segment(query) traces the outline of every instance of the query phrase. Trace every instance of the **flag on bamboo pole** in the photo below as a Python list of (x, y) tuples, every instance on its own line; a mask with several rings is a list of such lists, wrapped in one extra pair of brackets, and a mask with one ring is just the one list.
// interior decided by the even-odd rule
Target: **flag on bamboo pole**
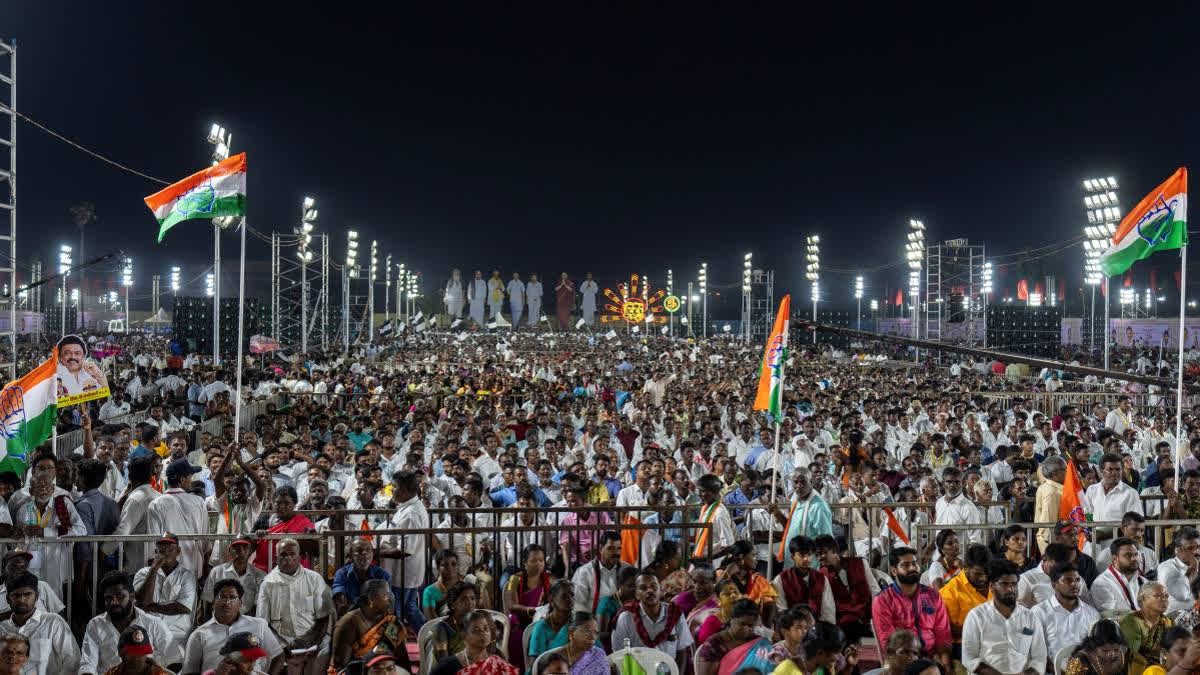
[(246, 153), (240, 153), (175, 183), (144, 199), (146, 204), (154, 214), (160, 225), (157, 240), (159, 244), (168, 230), (181, 221), (193, 219), (212, 219), (217, 217), (245, 215), (246, 191)]
[(1121, 274), (1130, 268), (1134, 262), (1148, 257), (1158, 251), (1177, 249), (1187, 244), (1187, 168), (1179, 168), (1174, 174), (1143, 198), (1121, 221), (1112, 239), (1110, 247), (1101, 255), (1100, 264), (1102, 272), (1109, 277)]
[(790, 295), (785, 295), (781, 301), (772, 332), (765, 346), (763, 359), (760, 368), (760, 377), (754, 406), (754, 410), (767, 410), (776, 422), (780, 421), (783, 393), (783, 366), (787, 356), (787, 346), (790, 306)]

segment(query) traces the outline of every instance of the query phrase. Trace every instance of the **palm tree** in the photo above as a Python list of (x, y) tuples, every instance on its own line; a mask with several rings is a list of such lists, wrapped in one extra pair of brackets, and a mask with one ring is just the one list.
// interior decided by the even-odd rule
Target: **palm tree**
[[(86, 224), (98, 221), (94, 204), (89, 201), (84, 201), (70, 207), (69, 211), (73, 221), (80, 228), (79, 259), (81, 263), (85, 260), (84, 237)], [(80, 267), (80, 305), (79, 309), (80, 319), (85, 319), (86, 285), (85, 267)]]

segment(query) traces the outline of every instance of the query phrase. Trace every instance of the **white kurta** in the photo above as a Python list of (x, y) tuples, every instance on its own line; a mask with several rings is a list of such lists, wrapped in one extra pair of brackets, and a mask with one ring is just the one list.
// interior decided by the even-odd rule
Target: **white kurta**
[(488, 288), (487, 302), (490, 313), (490, 317), (493, 319), (500, 314), (504, 297), (504, 284), (500, 279), (494, 278), (488, 280), (487, 288)]
[(488, 293), (487, 285), (484, 279), (473, 279), (468, 287), (468, 294), (470, 305), (470, 318), (478, 324), (480, 324), (484, 321), (484, 308)]
[(1039, 618), (1030, 610), (1017, 604), (1007, 619), (995, 608), (994, 601), (988, 601), (971, 610), (965, 619), (962, 634), (962, 661), (969, 672), (975, 672), (983, 662), (1004, 673), (1019, 673), (1027, 669), (1043, 672), (1047, 658), (1047, 649), (1044, 631)]
[(447, 284), (444, 297), (447, 307), (448, 313), (454, 318), (461, 318), (463, 306), (464, 293), (461, 280), (451, 278)]
[[(154, 604), (181, 604), (189, 610), (187, 614), (169, 615), (150, 612), (149, 614), (161, 620), (169, 629), (176, 646), (181, 654), (192, 627), (192, 611), (194, 611), (196, 599), (196, 582), (192, 573), (180, 561), (169, 575), (161, 568), (157, 569), (153, 600)], [(142, 567), (134, 577), (135, 592), (143, 587), (149, 578), (151, 567)]]
[(256, 661), (254, 666), (265, 673), (270, 660), (282, 653), (283, 649), (265, 621), (254, 617), (239, 615), (229, 627), (220, 623), (214, 618), (198, 627), (188, 639), (185, 652), (183, 673), (208, 672), (216, 668), (223, 658), (221, 651), (230, 634), (248, 632), (255, 636), (269, 657)]
[[(101, 675), (119, 663), (120, 659), (117, 649), (120, 633), (113, 624), (107, 613), (102, 613), (88, 621), (81, 650), (80, 672), (97, 675)], [(177, 651), (170, 630), (160, 619), (135, 607), (131, 625), (140, 625), (146, 629), (154, 655), (155, 661), (160, 664), (169, 664), (179, 662), (183, 654)]]
[(276, 566), (266, 576), (261, 587), (257, 603), (256, 616), (266, 620), (271, 628), (288, 646), (312, 629), (317, 621), (326, 621), (332, 612), (332, 598), (330, 588), (318, 573), (301, 567), (292, 575), (283, 574)]
[(594, 325), (595, 321), (596, 307), (596, 297), (598, 290), (598, 286), (594, 280), (585, 280), (580, 286), (580, 290), (582, 297), (581, 313), (586, 325)]
[[(148, 517), (149, 504), (160, 495), (147, 483), (133, 490), (126, 499), (122, 507), (120, 519), (115, 535), (146, 534), (150, 533)], [(124, 568), (135, 572), (147, 564), (153, 549), (153, 543), (124, 544)]]
[(29, 659), (21, 671), (22, 675), (56, 675), (79, 672), (80, 658), (80, 650), (77, 642), (65, 620), (57, 614), (50, 614), (36, 609), (23, 626), (17, 627), (11, 618), (0, 623), (0, 633), (18, 633), (29, 639), (30, 643)]
[(528, 323), (530, 327), (536, 327), (541, 315), (541, 308), (543, 293), (543, 288), (540, 281), (530, 281), (526, 287), (526, 293), (528, 309)]
[[(43, 539), (31, 542), (28, 550), (34, 555), (29, 565), (29, 571), (58, 592), (64, 583), (74, 580), (73, 544), (59, 537), (58, 515), (55, 512), (55, 501), (61, 496), (69, 514), (70, 524), (65, 536), (85, 536), (87, 532), (86, 527), (75, 508), (69, 493), (56, 487), (38, 523), (42, 525)], [(25, 500), (24, 504), (34, 503), (30, 500)], [(18, 519), (22, 514), (18, 510)]]
[(514, 279), (507, 283), (507, 292), (509, 296), (512, 324), (514, 328), (518, 326), (523, 312), (525, 301), (525, 286), (524, 282)]

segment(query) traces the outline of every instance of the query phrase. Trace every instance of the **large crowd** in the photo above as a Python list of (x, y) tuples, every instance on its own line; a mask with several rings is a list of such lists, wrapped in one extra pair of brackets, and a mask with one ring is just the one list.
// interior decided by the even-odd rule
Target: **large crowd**
[[(1200, 407), (1183, 411), (1189, 434), (1175, 446), (1173, 400), (1148, 400), (1127, 382), (1079, 382), (1059, 371), (1024, 377), (997, 363), (909, 364), (876, 358), (879, 347), (809, 348), (807, 336), (794, 336), (780, 421), (753, 409), (762, 348), (737, 341), (578, 333), (425, 331), (339, 354), (257, 355), (245, 363), (242, 392), (234, 391), (233, 358), (218, 364), (156, 336), (106, 336), (102, 361), (112, 396), (60, 410), (60, 443), (30, 453), (26, 475), (0, 471), (0, 537), (6, 538), (0, 599), (0, 675), (11, 673), (412, 673), (444, 675), (600, 675), (649, 671), (702, 675), (902, 673), (1178, 673), (1199, 671), (1200, 533), (1180, 520), (1200, 520)], [(1039, 411), (1034, 396), (1086, 387), (1109, 395)], [(1064, 485), (1077, 481), (1083, 493), (1079, 519), (1059, 518)], [(234, 429), (236, 405), (258, 411)]]

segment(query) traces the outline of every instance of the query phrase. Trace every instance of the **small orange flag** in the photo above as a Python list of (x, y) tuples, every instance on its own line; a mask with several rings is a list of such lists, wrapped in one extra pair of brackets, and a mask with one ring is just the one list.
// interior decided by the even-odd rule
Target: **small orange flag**
[[(1059, 505), (1058, 520), (1069, 520), (1076, 523), (1084, 523), (1088, 521), (1082, 505), (1082, 483), (1077, 469), (1073, 460), (1068, 460), (1068, 465), (1063, 487), (1063, 493)], [(1081, 527), (1079, 534), (1079, 542), (1078, 547), (1082, 552), (1086, 539)]]

